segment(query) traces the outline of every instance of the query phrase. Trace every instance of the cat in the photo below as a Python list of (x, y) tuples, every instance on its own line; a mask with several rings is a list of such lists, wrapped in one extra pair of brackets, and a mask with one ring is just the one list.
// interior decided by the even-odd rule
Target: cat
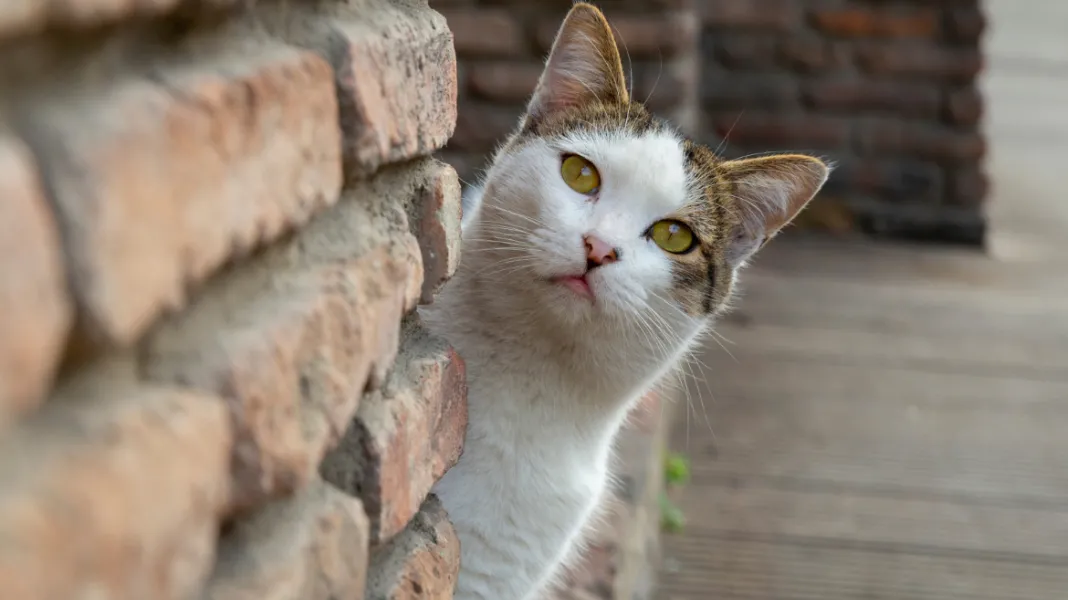
[(687, 139), (629, 97), (619, 52), (609, 25), (597, 7), (576, 2), (562, 23), (540, 79), (515, 133), (496, 151), (481, 186), (465, 197), (460, 266), (434, 303), (420, 310), (429, 329), (448, 340), (466, 362), (469, 390), (469, 420), (462, 457), (433, 488), (451, 518), (461, 542), (461, 567), (454, 594), (457, 600), (533, 600), (544, 596), (572, 555), (606, 488), (612, 441), (635, 403), (697, 345), (730, 298), (736, 275), (750, 257), (801, 210), (825, 183), (830, 167), (815, 157), (787, 154), (731, 161), (719, 159), (710, 148)]

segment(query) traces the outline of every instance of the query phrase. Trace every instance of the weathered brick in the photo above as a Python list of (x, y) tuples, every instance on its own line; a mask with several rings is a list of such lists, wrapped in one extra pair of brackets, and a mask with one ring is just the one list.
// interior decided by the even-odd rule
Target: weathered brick
[(231, 525), (220, 540), (216, 566), (202, 596), (203, 600), (322, 600), (361, 599), (365, 590), (368, 555), (368, 523), (359, 500), (342, 493), (319, 480), (292, 497), (274, 502)]
[(847, 37), (931, 37), (936, 32), (939, 22), (936, 9), (916, 9), (906, 12), (895, 10), (870, 7), (838, 8), (815, 10), (812, 15), (813, 25), (819, 30), (832, 35)]
[(944, 114), (947, 121), (955, 125), (970, 126), (977, 124), (982, 117), (984, 109), (983, 97), (975, 86), (965, 87), (947, 92)]
[[(621, 54), (635, 60), (645, 58), (671, 58), (677, 55), (694, 52), (697, 48), (699, 23), (687, 12), (673, 11), (669, 12), (635, 14), (631, 12), (610, 13), (608, 18)], [(537, 25), (536, 37), (540, 50), (547, 53), (551, 48), (560, 26), (561, 16), (554, 14)]]
[(340, 137), (337, 126), (337, 105), (329, 66), (316, 55), (282, 45), (244, 41), (220, 42), (219, 52), (182, 64), (159, 65), (151, 79), (125, 74), (102, 86), (89, 84), (48, 95), (22, 107), (27, 141), (33, 146), (52, 193), (62, 231), (73, 288), (87, 330), (97, 341), (130, 345), (164, 310), (182, 306), (186, 287), (203, 280), (228, 258), (284, 233), (304, 221), (317, 210), (336, 201), (341, 182)]
[(460, 186), (456, 171), (448, 164), (432, 160), (424, 161), (425, 168), (417, 177), (417, 190), (408, 211), (408, 218), (421, 250), (424, 275), (420, 303), (431, 304), (437, 291), (454, 273), (459, 263), (461, 246), (460, 223), (462, 216)]
[(60, 357), (73, 312), (72, 304), (68, 295), (58, 231), (28, 151), (16, 138), (0, 133), (0, 268), (0, 356), (0, 430), (11, 419), (30, 410), (43, 400)]
[(796, 30), (801, 21), (797, 3), (790, 0), (707, 0), (695, 4), (700, 11), (702, 22), (707, 26), (732, 30), (745, 29), (759, 29), (786, 32)]
[(840, 69), (849, 64), (852, 59), (851, 48), (845, 44), (821, 38), (808, 36), (794, 36), (782, 40), (779, 49), (780, 59), (787, 65), (799, 70), (809, 72)]
[(476, 62), (466, 66), (470, 88), (474, 95), (480, 98), (500, 102), (524, 104), (533, 92), (543, 69), (541, 63), (489, 62)]
[(442, 11), (455, 38), (456, 53), (464, 57), (512, 57), (524, 55), (528, 52), (527, 37), (521, 26), (509, 10), (480, 7), (468, 9), (455, 9), (449, 8)]
[(161, 15), (181, 8), (212, 9), (236, 4), (236, 0), (24, 0), (9, 0), (0, 5), (0, 38), (35, 34), (49, 27), (73, 28), (98, 26), (124, 18), (141, 18)]
[(0, 597), (24, 600), (64, 600), (74, 598), (106, 598), (111, 600), (178, 599), (193, 598), (210, 571), (214, 555), (218, 515), (226, 502), (231, 436), (223, 403), (214, 397), (183, 390), (136, 384), (133, 364), (119, 362), (95, 365), (59, 388), (51, 400), (0, 440)]
[(714, 132), (718, 135), (727, 137), (727, 143), (749, 149), (831, 149), (843, 147), (849, 142), (850, 128), (847, 121), (835, 118), (807, 115), (791, 115), (768, 113), (759, 113), (752, 111), (718, 112), (710, 116)]
[(989, 179), (979, 166), (967, 166), (951, 170), (947, 174), (947, 192), (946, 199), (951, 205), (973, 207), (982, 205), (989, 190)]
[(944, 29), (948, 39), (958, 42), (974, 42), (980, 39), (987, 27), (987, 22), (982, 10), (977, 3), (970, 6), (963, 6), (947, 7), (944, 11)]
[(463, 361), (449, 345), (429, 334), (414, 319), (405, 324), (403, 346), (393, 371), (383, 389), (366, 395), (342, 442), (323, 460), (320, 470), (323, 478), (345, 491), (361, 498), (371, 522), (371, 544), (382, 543), (401, 531), (417, 511), (432, 486), (460, 456), (467, 421), (466, 404), (466, 381)]
[(265, 8), (259, 16), (263, 26), (294, 43), (317, 51), (333, 65), (336, 74), (346, 172), (348, 177), (364, 177), (386, 164), (430, 154), (444, 145), (455, 129), (457, 96), (456, 59), (452, 35), (443, 16), (429, 8), (425, 3), (384, 0), (361, 0), (357, 2), (318, 4), (315, 13), (293, 19), (293, 4), (287, 3)]
[(143, 371), (151, 378), (208, 390), (225, 398), (233, 419), (236, 438), (233, 460), (233, 508), (240, 509), (299, 488), (313, 475), (323, 453), (340, 437), (356, 408), (362, 390), (380, 386), (397, 350), (400, 318), (418, 301), (423, 280), (419, 247), (409, 230), (404, 208), (415, 188), (417, 166), (386, 168), (371, 180), (352, 185), (338, 205), (315, 218), (288, 244), (272, 248), (257, 259), (212, 282), (189, 310), (162, 323), (144, 344)]
[(725, 66), (731, 68), (764, 69), (773, 67), (777, 62), (778, 41), (774, 35), (746, 33), (714, 32), (706, 32), (702, 39), (707, 57), (711, 53), (721, 63)]
[(986, 154), (986, 142), (982, 135), (976, 132), (963, 133), (928, 124), (887, 120), (880, 120), (862, 124), (858, 129), (857, 136), (858, 149), (865, 154), (889, 154), (908, 155), (916, 158), (950, 162), (962, 162), (977, 161)]
[(374, 552), (370, 567), (370, 573), (365, 600), (451, 600), (458, 575), (460, 563), (460, 543), (444, 509), (436, 497), (429, 496), (407, 528), (388, 543)]
[(869, 110), (879, 110), (914, 116), (933, 117), (937, 115), (941, 104), (940, 90), (929, 85), (890, 81), (875, 81), (849, 78), (851, 79), (827, 79), (811, 81), (805, 85), (804, 98), (813, 107), (823, 110), (855, 112)]
[(977, 48), (965, 49), (952, 49), (904, 43), (887, 43), (885, 44), (871, 44), (857, 49), (857, 57), (860, 64), (867, 72), (878, 74), (939, 78), (960, 82), (971, 82), (983, 68), (982, 57)]
[(456, 133), (448, 142), (449, 150), (489, 153), (515, 129), (523, 107), (504, 107), (475, 102), (466, 102), (459, 108)]
[(758, 109), (763, 108), (778, 108), (794, 106), (799, 103), (800, 93), (798, 81), (789, 75), (768, 73), (747, 74), (713, 71), (707, 70), (701, 82), (701, 99), (704, 106), (717, 110), (723, 109), (744, 108)]

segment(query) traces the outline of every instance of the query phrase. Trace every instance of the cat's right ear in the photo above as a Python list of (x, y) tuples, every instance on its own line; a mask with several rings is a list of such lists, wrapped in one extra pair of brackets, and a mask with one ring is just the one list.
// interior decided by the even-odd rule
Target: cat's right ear
[(524, 123), (529, 124), (557, 111), (594, 102), (609, 104), (625, 104), (629, 99), (621, 58), (611, 29), (602, 12), (591, 4), (579, 2), (572, 7), (558, 32), (545, 67), (529, 104)]

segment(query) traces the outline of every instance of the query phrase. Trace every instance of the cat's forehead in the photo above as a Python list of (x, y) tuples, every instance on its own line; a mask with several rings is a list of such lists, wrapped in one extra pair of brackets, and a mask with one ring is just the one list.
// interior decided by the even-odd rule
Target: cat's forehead
[(591, 161), (599, 171), (605, 191), (619, 194), (624, 193), (643, 203), (653, 212), (667, 213), (676, 210), (689, 201), (691, 188), (683, 139), (669, 129), (650, 129), (640, 132), (623, 129), (610, 130), (590, 130), (574, 131), (550, 143), (561, 151), (576, 153)]

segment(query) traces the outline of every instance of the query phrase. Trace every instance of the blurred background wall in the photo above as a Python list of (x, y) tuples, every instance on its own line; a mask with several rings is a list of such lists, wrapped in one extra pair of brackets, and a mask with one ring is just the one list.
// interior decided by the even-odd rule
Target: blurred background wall
[[(599, 3), (617, 31), (637, 99), (648, 98), (649, 107), (728, 156), (783, 150), (811, 151), (837, 161), (838, 168), (822, 194), (798, 225), (826, 230), (977, 245), (984, 242), (986, 227), (984, 204), (988, 188), (982, 162), (987, 148), (980, 127), (984, 104), (975, 82), (983, 64), (978, 43), (986, 25), (977, 0), (938, 2), (927, 0), (606, 0)], [(458, 58), (459, 112), (456, 132), (442, 155), (466, 181), (474, 180), (495, 146), (511, 131), (535, 83), (557, 27), (572, 2), (561, 0), (431, 0), (431, 5), (443, 13), (455, 35)]]

